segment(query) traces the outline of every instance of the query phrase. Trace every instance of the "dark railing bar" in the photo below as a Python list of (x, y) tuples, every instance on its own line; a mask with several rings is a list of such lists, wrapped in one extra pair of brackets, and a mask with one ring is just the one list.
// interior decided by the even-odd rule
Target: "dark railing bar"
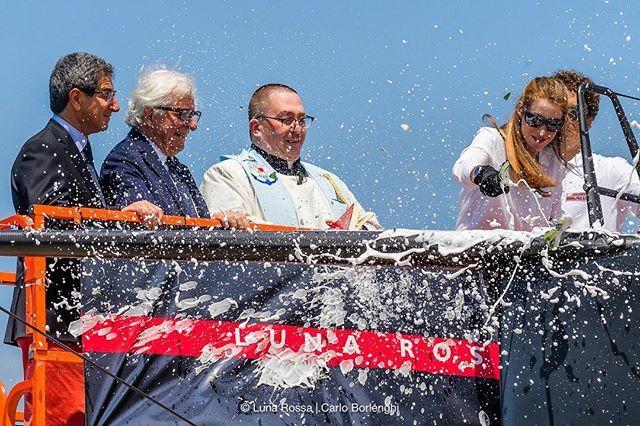
[[(609, 197), (614, 198), (618, 197), (619, 192), (608, 188), (597, 187), (597, 192), (602, 195)], [(640, 196), (628, 193), (620, 193), (620, 199), (623, 200), (632, 202), (640, 204)]]

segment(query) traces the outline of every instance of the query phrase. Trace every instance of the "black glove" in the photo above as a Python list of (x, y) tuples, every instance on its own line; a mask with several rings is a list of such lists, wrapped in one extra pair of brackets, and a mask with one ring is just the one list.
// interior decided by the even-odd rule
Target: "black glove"
[(508, 193), (510, 189), (508, 186), (502, 187), (500, 180), (499, 172), (488, 164), (483, 166), (478, 166), (472, 171), (473, 183), (479, 186), (481, 193), (487, 196), (496, 197), (504, 193)]

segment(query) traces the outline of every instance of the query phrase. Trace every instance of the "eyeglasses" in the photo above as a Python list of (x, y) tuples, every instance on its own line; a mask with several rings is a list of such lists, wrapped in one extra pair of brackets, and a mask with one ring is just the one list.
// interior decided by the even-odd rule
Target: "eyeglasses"
[(254, 118), (261, 119), (270, 119), (278, 121), (282, 124), (289, 127), (293, 127), (294, 123), (299, 125), (304, 128), (310, 128), (315, 118), (312, 116), (306, 115), (302, 118), (298, 119), (292, 117), (282, 118), (272, 117), (263, 115), (259, 115)]
[(524, 120), (530, 127), (535, 128), (539, 128), (544, 125), (549, 132), (558, 132), (563, 128), (564, 124), (564, 118), (555, 119), (551, 118), (547, 118), (542, 116), (525, 110), (524, 113)]
[(567, 115), (571, 121), (576, 121), (578, 120), (579, 112), (578, 105), (573, 105), (569, 107), (569, 109)]
[(102, 90), (86, 91), (82, 89), (79, 89), (83, 92), (89, 96), (93, 96), (97, 94), (97, 95), (108, 103), (110, 103), (114, 101), (116, 92), (118, 91), (113, 90)]
[(197, 124), (201, 117), (202, 113), (201, 111), (197, 111), (189, 109), (180, 108), (174, 107), (168, 107), (158, 106), (154, 108), (156, 109), (170, 111), (174, 112), (179, 113), (179, 117), (183, 122), (188, 123), (194, 118)]

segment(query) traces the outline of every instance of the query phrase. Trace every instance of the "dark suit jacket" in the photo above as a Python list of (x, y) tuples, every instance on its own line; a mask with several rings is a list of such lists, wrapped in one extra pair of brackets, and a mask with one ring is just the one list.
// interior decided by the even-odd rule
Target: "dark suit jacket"
[[(15, 211), (20, 214), (30, 214), (30, 206), (37, 204), (60, 206), (82, 206), (104, 208), (99, 194), (100, 188), (92, 179), (90, 170), (72, 139), (65, 129), (57, 122), (50, 120), (43, 130), (28, 140), (23, 146), (15, 160), (11, 172), (11, 190)], [(68, 323), (78, 317), (78, 313), (63, 307), (57, 310), (53, 310), (53, 304), (67, 299), (70, 305), (74, 304), (71, 295), (72, 290), (79, 290), (79, 261), (50, 259), (47, 263), (47, 323), (52, 334), (67, 341), (75, 340), (67, 331)], [(24, 270), (22, 259), (18, 259), (17, 281), (12, 300), (12, 311), (23, 319), (25, 315)], [(25, 336), (25, 327), (10, 317), (5, 336), (5, 343), (15, 343), (15, 338)]]
[[(101, 185), (108, 203), (120, 207), (125, 206), (139, 200), (147, 200), (160, 207), (165, 214), (183, 216), (187, 215), (181, 203), (180, 195), (169, 173), (158, 157), (151, 144), (137, 129), (132, 129), (124, 140), (117, 145), (107, 156), (103, 164), (100, 176)], [(192, 199), (194, 203), (199, 217), (204, 218), (211, 217), (206, 204), (191, 174), (185, 165), (178, 162), (181, 174), (185, 179)]]

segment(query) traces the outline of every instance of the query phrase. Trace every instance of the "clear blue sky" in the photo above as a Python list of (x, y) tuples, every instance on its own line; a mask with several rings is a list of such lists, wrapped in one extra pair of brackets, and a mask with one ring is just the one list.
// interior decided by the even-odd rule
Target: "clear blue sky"
[[(221, 154), (232, 154), (247, 146), (246, 104), (255, 87), (268, 82), (283, 82), (298, 89), (308, 113), (318, 118), (308, 135), (302, 157), (342, 176), (365, 207), (376, 212), (385, 227), (453, 229), (457, 212), (457, 186), (449, 179), (452, 164), (480, 126), (482, 113), (491, 113), (502, 123), (509, 115), (519, 92), (530, 78), (564, 68), (576, 69), (590, 75), (597, 83), (640, 96), (640, 72), (638, 56), (640, 9), (631, 2), (596, 1), (480, 2), (459, 1), (417, 2), (308, 2), (182, 1), (40, 2), (30, 0), (5, 2), (0, 22), (4, 55), (0, 75), (5, 101), (0, 104), (0, 122), (3, 128), (0, 186), (0, 217), (13, 214), (8, 173), (20, 146), (49, 120), (48, 78), (57, 58), (74, 51), (89, 51), (105, 58), (115, 66), (117, 95), (124, 108), (141, 66), (158, 63), (189, 73), (197, 82), (202, 117), (198, 131), (191, 135), (181, 156), (198, 181)], [(625, 155), (625, 147), (606, 104), (593, 145), (600, 153)], [(91, 137), (97, 164), (127, 132), (122, 112), (113, 117), (108, 131)], [(17, 351), (4, 346), (1, 350), (0, 378), (12, 385), (21, 369)], [(0, 304), (9, 307), (10, 290), (1, 288)], [(1, 270), (14, 270), (14, 259), (2, 258)], [(638, 105), (627, 103), (630, 119), (638, 119)], [(403, 131), (400, 124), (408, 124), (410, 131)], [(7, 319), (0, 315), (0, 329)]]

